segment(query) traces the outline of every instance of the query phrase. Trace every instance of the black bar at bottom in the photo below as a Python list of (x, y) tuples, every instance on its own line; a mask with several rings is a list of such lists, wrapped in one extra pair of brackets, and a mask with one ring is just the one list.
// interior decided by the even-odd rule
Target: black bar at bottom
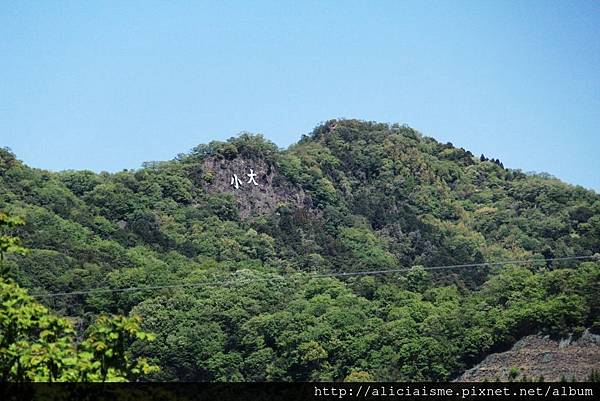
[(593, 400), (600, 399), (600, 383), (459, 383), (332, 383), (322, 382), (320, 383), (0, 383), (0, 400), (5, 401), (38, 400), (49, 401), (76, 400), (83, 401), (143, 400), (162, 401), (180, 400), (184, 401), (271, 400), (293, 401), (298, 400), (419, 400), (481, 400), (490, 399), (523, 400), (546, 399)]

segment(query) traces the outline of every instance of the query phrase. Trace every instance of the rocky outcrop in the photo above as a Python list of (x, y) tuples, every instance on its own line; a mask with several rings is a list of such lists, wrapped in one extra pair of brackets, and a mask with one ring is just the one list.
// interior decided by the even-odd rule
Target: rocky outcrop
[[(219, 192), (233, 194), (239, 207), (240, 217), (245, 218), (250, 216), (270, 213), (276, 210), (279, 205), (286, 204), (297, 207), (306, 207), (310, 205), (310, 200), (303, 190), (291, 184), (287, 178), (279, 173), (276, 167), (261, 159), (255, 160), (249, 160), (239, 157), (231, 160), (213, 157), (204, 160), (202, 164), (203, 186), (209, 193)], [(235, 179), (236, 175), (239, 180), (236, 187)], [(256, 183), (249, 182), (252, 177)]]
[(575, 340), (571, 337), (559, 341), (551, 339), (547, 336), (535, 335), (525, 337), (515, 343), (511, 350), (502, 353), (490, 354), (478, 365), (462, 374), (456, 381), (493, 381), (497, 379), (504, 381), (509, 380), (511, 371), (517, 381), (525, 378), (529, 380), (538, 380), (541, 376), (545, 381), (576, 380), (585, 380), (593, 370), (600, 371), (600, 337), (587, 331), (579, 338)]

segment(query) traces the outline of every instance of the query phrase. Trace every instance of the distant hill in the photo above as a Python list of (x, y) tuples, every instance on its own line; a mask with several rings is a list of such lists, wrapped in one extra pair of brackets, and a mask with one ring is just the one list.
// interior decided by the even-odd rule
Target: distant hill
[[(486, 157), (424, 136), (410, 127), (352, 120), (332, 120), (321, 124), (288, 149), (280, 149), (260, 135), (244, 134), (226, 141), (203, 144), (168, 161), (146, 163), (141, 168), (112, 174), (87, 171), (52, 172), (28, 167), (8, 150), (0, 150), (0, 210), (25, 219), (26, 225), (15, 230), (29, 251), (26, 255), (11, 255), (5, 264), (20, 284), (36, 295), (82, 291), (81, 293), (39, 299), (85, 328), (94, 316), (105, 313), (142, 315), (144, 329), (158, 334), (154, 344), (131, 344), (132, 353), (145, 356), (162, 368), (147, 379), (158, 380), (448, 380), (474, 365), (493, 352), (506, 349), (523, 336), (539, 332), (558, 337), (587, 328), (596, 334), (600, 329), (600, 264), (593, 255), (600, 253), (600, 195), (545, 175), (531, 175), (504, 167), (497, 155)], [(348, 273), (408, 269), (397, 273), (339, 276)], [(95, 292), (89, 289), (121, 289), (131, 287), (154, 287), (146, 290)], [(536, 260), (488, 266), (485, 262)]]

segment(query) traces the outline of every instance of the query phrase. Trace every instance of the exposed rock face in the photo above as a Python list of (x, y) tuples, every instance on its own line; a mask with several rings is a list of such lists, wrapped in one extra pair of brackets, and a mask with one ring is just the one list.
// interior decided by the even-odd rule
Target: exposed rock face
[[(205, 189), (209, 192), (231, 193), (235, 198), (239, 207), (241, 217), (246, 218), (253, 214), (257, 215), (271, 213), (281, 204), (287, 204), (299, 207), (310, 206), (310, 200), (303, 190), (291, 184), (284, 176), (279, 174), (276, 168), (263, 160), (249, 160), (238, 157), (232, 160), (213, 158), (207, 158), (202, 165), (202, 170), (205, 177), (204, 184)], [(240, 179), (238, 189), (231, 182), (235, 174)], [(255, 174), (254, 179), (258, 185), (249, 182), (251, 171)]]
[(507, 352), (492, 354), (488, 356), (478, 365), (462, 374), (456, 381), (493, 381), (497, 378), (502, 381), (508, 381), (510, 369), (518, 369), (519, 375), (514, 379), (519, 380), (525, 376), (530, 380), (538, 380), (541, 376), (546, 381), (559, 381), (563, 379), (570, 380), (574, 379), (579, 381), (587, 379), (592, 370), (600, 370), (600, 335), (594, 335), (587, 331), (577, 341), (570, 338), (559, 341), (552, 340), (547, 336), (534, 335), (525, 337), (520, 340)]

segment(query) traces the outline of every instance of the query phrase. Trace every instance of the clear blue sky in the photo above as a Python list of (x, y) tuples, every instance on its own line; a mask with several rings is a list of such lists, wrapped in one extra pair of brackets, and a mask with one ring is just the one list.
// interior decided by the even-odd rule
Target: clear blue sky
[(261, 133), (284, 148), (322, 121), (340, 117), (406, 123), (430, 136), (503, 161), (507, 167), (549, 172), (568, 182), (600, 190), (600, 1), (443, 1), (435, 2), (367, 1), (300, 1), (260, 2), (116, 1), (112, 2), (4, 1), (0, 3), (0, 146), (8, 146), (29, 165), (53, 170), (69, 169), (116, 170), (139, 167), (144, 160), (168, 160), (200, 143), (230, 137), (244, 130)]

